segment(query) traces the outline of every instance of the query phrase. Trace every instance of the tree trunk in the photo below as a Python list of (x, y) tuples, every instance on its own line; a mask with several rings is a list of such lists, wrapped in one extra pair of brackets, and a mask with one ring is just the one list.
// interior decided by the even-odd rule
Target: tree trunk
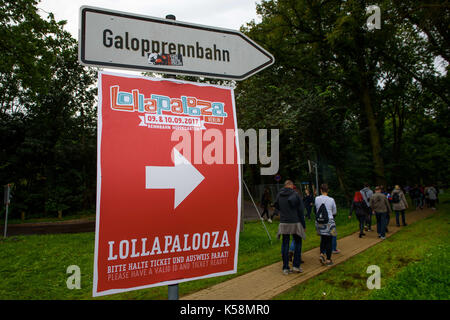
[(337, 167), (336, 168), (336, 173), (341, 189), (343, 190), (347, 201), (349, 201), (352, 199), (352, 195), (349, 191), (344, 181), (344, 172), (341, 168)]
[(58, 219), (62, 219), (62, 210), (58, 210)]
[(372, 149), (372, 158), (374, 169), (376, 184), (381, 185), (386, 185), (385, 175), (384, 170), (384, 164), (383, 160), (381, 156), (381, 149), (380, 136), (379, 131), (376, 125), (376, 120), (370, 98), (369, 89), (366, 85), (363, 85), (362, 88), (361, 96), (365, 114), (368, 122), (370, 140)]

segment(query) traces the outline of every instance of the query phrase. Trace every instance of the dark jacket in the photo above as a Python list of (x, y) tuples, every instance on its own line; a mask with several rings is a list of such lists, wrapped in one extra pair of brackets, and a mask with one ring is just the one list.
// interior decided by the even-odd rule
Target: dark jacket
[(282, 188), (278, 194), (274, 204), (274, 207), (280, 211), (280, 223), (296, 223), (300, 222), (305, 229), (306, 227), (304, 216), (304, 207), (302, 199), (293, 189), (289, 188)]
[(314, 197), (312, 195), (308, 195), (303, 198), (303, 202), (305, 207), (308, 208), (312, 207), (314, 202)]
[(266, 208), (270, 203), (270, 196), (265, 194), (266, 193), (263, 193), (261, 199), (261, 207)]
[(355, 211), (356, 216), (359, 217), (366, 216), (368, 208), (365, 202), (360, 202), (352, 201), (352, 203), (350, 211), (349, 216), (351, 216), (353, 211)]

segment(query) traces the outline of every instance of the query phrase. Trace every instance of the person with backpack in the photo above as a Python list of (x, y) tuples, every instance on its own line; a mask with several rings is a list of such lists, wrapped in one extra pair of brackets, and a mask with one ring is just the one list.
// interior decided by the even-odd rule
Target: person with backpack
[(385, 238), (385, 230), (387, 218), (387, 214), (391, 212), (391, 208), (388, 200), (385, 195), (381, 191), (381, 187), (377, 186), (375, 189), (375, 195), (374, 193), (370, 200), (370, 205), (371, 209), (376, 216), (377, 224), (377, 229), (378, 237), (384, 240)]
[(353, 210), (359, 222), (359, 227), (360, 231), (359, 238), (361, 238), (365, 235), (364, 230), (364, 225), (367, 218), (367, 206), (360, 192), (356, 190), (354, 196), (350, 210), (349, 217), (350, 220), (351, 218)]
[(315, 223), (317, 234), (321, 236), (320, 249), (320, 254), (319, 259), (322, 265), (330, 266), (334, 264), (331, 259), (332, 251), (332, 237), (337, 235), (336, 227), (334, 217), (337, 212), (336, 205), (334, 199), (328, 196), (328, 185), (323, 183), (320, 187), (321, 195), (315, 198), (315, 214), (316, 218)]
[(400, 228), (399, 216), (401, 213), (403, 226), (407, 226), (405, 218), (405, 211), (408, 207), (408, 204), (405, 196), (399, 185), (395, 185), (395, 187), (393, 191), (392, 192), (392, 205), (394, 212), (395, 210), (396, 218), (396, 226)]
[[(295, 186), (291, 180), (287, 180), (277, 196), (274, 204), (275, 208), (279, 210), (280, 214), (280, 222), (277, 235), (278, 239), (282, 236), (282, 243), (281, 248), (283, 264), (282, 270), (283, 274), (287, 275), (293, 272), (299, 273), (304, 271), (300, 268), (302, 238), (305, 239), (306, 237), (305, 231), (306, 227), (303, 211), (304, 211), (304, 207), (302, 199), (294, 189)], [(292, 271), (289, 266), (289, 243), (292, 234), (295, 244), (295, 246)]]
[(366, 227), (366, 231), (372, 231), (371, 227), (372, 223), (372, 210), (370, 207), (370, 198), (372, 197), (373, 193), (373, 192), (370, 188), (368, 183), (364, 183), (364, 188), (360, 190), (361, 196), (362, 194), (363, 199), (366, 203), (367, 207), (367, 214)]

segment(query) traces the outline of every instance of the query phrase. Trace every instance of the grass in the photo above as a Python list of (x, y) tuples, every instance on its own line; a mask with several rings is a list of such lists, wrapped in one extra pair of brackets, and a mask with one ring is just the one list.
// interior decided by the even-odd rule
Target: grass
[[(0, 299), (92, 299), (92, 282), (94, 243), (95, 233), (80, 233), (78, 234), (66, 234), (44, 235), (18, 236), (0, 240)], [(260, 221), (245, 222), (243, 231), (240, 236), (240, 243), (237, 274), (192, 281), (180, 284), (179, 288), (181, 296), (206, 288), (210, 286), (279, 261), (281, 260), (280, 247), (281, 243), (276, 238), (278, 226), (278, 221), (266, 225), (273, 241), (269, 242), (267, 235)], [(167, 299), (167, 287), (163, 286), (96, 298), (94, 299)], [(338, 233), (338, 239), (357, 231), (358, 225), (355, 216), (349, 221), (347, 209), (339, 209), (336, 221)], [(81, 270), (81, 290), (69, 290), (66, 286), (67, 277), (66, 270), (69, 265), (78, 265)], [(319, 246), (319, 238), (316, 234), (313, 221), (307, 220), (306, 239), (303, 243), (303, 252)]]
[[(92, 299), (92, 282), (94, 243), (95, 233), (80, 233), (74, 234), (36, 235), (11, 237), (0, 241), (0, 299)], [(248, 272), (279, 261), (281, 257), (280, 250), (281, 243), (276, 238), (278, 227), (278, 221), (266, 225), (273, 241), (269, 242), (267, 235), (260, 221), (245, 222), (243, 231), (240, 236), (240, 243), (237, 274), (192, 281), (183, 283), (179, 285), (180, 296), (185, 295)], [(163, 286), (101, 297), (95, 299), (167, 299), (167, 287)], [(348, 210), (342, 208), (338, 213), (337, 223), (339, 238), (357, 231), (357, 224), (356, 219), (348, 220)], [(67, 275), (66, 270), (69, 265), (78, 265), (81, 270), (81, 290), (69, 290), (66, 286)], [(309, 250), (319, 245), (319, 238), (315, 232), (313, 221), (307, 220), (307, 238), (303, 243), (303, 250)]]
[(450, 300), (450, 254), (450, 244), (447, 242), (438, 245), (427, 252), (423, 260), (413, 262), (400, 271), (398, 275), (383, 288), (372, 292), (369, 298), (374, 299), (392, 300), (397, 299), (408, 300), (412, 299), (419, 300)]
[[(415, 223), (388, 238), (384, 241), (322, 274), (307, 281), (274, 298), (278, 300), (320, 300), (329, 299), (333, 300), (390, 299), (450, 299), (450, 262), (449, 258), (450, 240), (450, 205), (449, 194), (442, 198), (444, 203), (440, 205), (440, 209), (430, 217)], [(381, 290), (369, 290), (366, 284), (367, 278), (371, 275), (366, 273), (367, 267), (371, 265), (378, 265), (381, 270)]]

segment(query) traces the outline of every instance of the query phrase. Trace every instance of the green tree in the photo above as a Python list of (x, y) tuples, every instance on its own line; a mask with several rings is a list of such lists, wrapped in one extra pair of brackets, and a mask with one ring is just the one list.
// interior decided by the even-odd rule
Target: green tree
[[(366, 7), (373, 3), (357, 1), (266, 0), (257, 5), (257, 11), (262, 17), (261, 23), (252, 22), (241, 29), (275, 55), (276, 63), (270, 71), (273, 78), (260, 74), (267, 81), (261, 86), (252, 86), (251, 90), (257, 90), (261, 95), (258, 102), (264, 105), (262, 92), (272, 85), (279, 88), (278, 107), (274, 106), (274, 114), (278, 110), (283, 114), (283, 102), (302, 113), (308, 112), (300, 103), (290, 104), (299, 87), (314, 95), (327, 92), (328, 115), (335, 121), (344, 123), (341, 130), (321, 141), (308, 139), (316, 151), (323, 149), (332, 151), (327, 157), (340, 173), (340, 181), (345, 181), (345, 172), (351, 172), (347, 160), (353, 158), (348, 151), (359, 153), (363, 160), (369, 146), (371, 164), (374, 174), (373, 181), (379, 184), (386, 184), (385, 162), (393, 157), (385, 150), (385, 122), (390, 121), (394, 135), (393, 151), (396, 164), (401, 157), (400, 152), (406, 121), (414, 107), (417, 95), (430, 93), (448, 105), (448, 88), (442, 86), (443, 75), (437, 72), (434, 63), (437, 51), (432, 51), (429, 40), (409, 20), (399, 21), (398, 16), (399, 10), (391, 0), (380, 2), (382, 23), (381, 29), (368, 30), (366, 26)], [(246, 84), (240, 84), (244, 95), (255, 96), (246, 89)], [(357, 135), (358, 139), (345, 139), (348, 134)], [(359, 124), (359, 130), (355, 130), (354, 123)], [(305, 124), (294, 119), (299, 126)], [(251, 78), (250, 83), (258, 83)]]
[(65, 22), (57, 22), (51, 13), (46, 20), (41, 18), (37, 11), (37, 1), (18, 0), (20, 1), (0, 1), (0, 40), (2, 47), (0, 65), (1, 74), (0, 83), (1, 160), (0, 171), (0, 180), (5, 183), (14, 182), (15, 208), (34, 214), (42, 214), (46, 212), (55, 212), (71, 208), (73, 211), (92, 206), (95, 195), (95, 137), (96, 133), (94, 104), (95, 100), (95, 72), (80, 65), (77, 58), (77, 43), (63, 27)]

